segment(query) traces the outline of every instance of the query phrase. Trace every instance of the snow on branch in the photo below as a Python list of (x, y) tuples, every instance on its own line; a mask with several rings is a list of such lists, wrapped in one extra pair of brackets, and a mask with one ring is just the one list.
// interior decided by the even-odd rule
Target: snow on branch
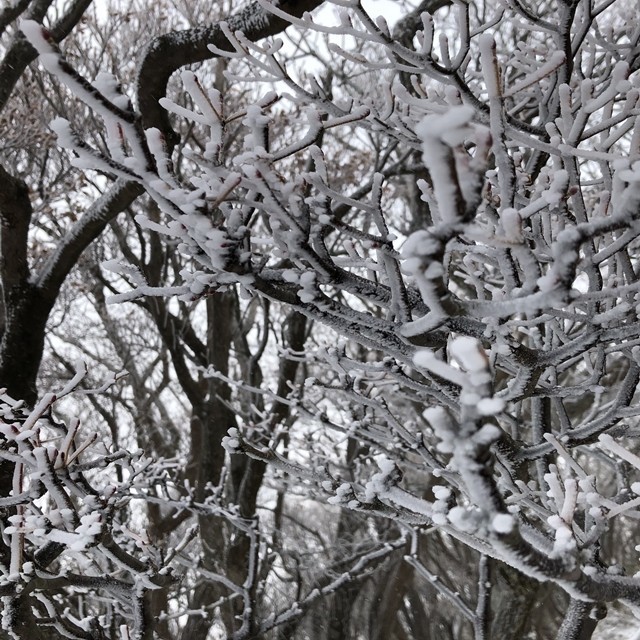
[[(143, 459), (141, 452), (109, 451), (96, 433), (84, 433), (80, 422), (75, 418), (66, 425), (53, 417), (58, 396), (48, 393), (30, 411), (4, 393), (0, 393), (0, 429), (3, 445), (0, 449), (0, 460), (14, 463), (12, 495), (4, 499), (4, 507), (13, 509), (3, 533), (10, 539), (10, 565), (1, 569), (0, 586), (4, 601), (3, 630), (19, 633), (25, 624), (24, 614), (20, 613), (27, 603), (34, 607), (33, 624), (52, 627), (66, 637), (75, 625), (67, 617), (55, 594), (65, 592), (72, 598), (77, 591), (114, 597), (129, 631), (135, 636), (141, 631), (142, 618), (134, 610), (140, 596), (144, 591), (164, 588), (172, 583), (171, 570), (156, 558), (142, 561), (129, 553), (130, 535), (114, 526), (121, 510), (126, 509), (133, 495), (146, 489), (147, 477), (153, 477), (151, 461)], [(113, 562), (119, 577), (112, 577), (84, 570), (88, 565), (105, 566)], [(60, 397), (73, 392), (86, 372), (86, 368), (79, 367), (78, 373), (60, 393)], [(90, 617), (74, 623), (86, 629), (98, 622)], [(122, 470), (123, 480), (115, 482), (114, 466)]]
[[(96, 86), (80, 80), (34, 25), (26, 25), (27, 36), (39, 47), (48, 68), (105, 121), (107, 150), (88, 149), (63, 123), (55, 124), (61, 141), (78, 155), (77, 164), (136, 181), (165, 214), (161, 221), (140, 215), (136, 221), (173, 245), (186, 261), (179, 281), (153, 291), (135, 270), (117, 266), (133, 288), (115, 297), (122, 302), (142, 295), (179, 293), (183, 301), (195, 301), (231, 287), (302, 315), (323, 328), (309, 338), (308, 378), (278, 393), (214, 372), (230, 386), (292, 409), (285, 436), (264, 417), (231, 429), (222, 444), (230, 455), (248, 455), (297, 480), (307, 494), (335, 505), (418, 527), (437, 527), (474, 550), (540, 581), (551, 581), (577, 600), (640, 602), (640, 582), (608, 570), (597, 549), (611, 522), (638, 517), (635, 409), (640, 335), (639, 236), (640, 186), (637, 70), (603, 40), (592, 13), (582, 26), (573, 24), (563, 2), (538, 19), (517, 3), (491, 8), (484, 23), (462, 2), (450, 18), (423, 14), (401, 24), (405, 38), (393, 38), (386, 23), (372, 19), (358, 2), (340, 2), (339, 24), (325, 24), (288, 6), (259, 0), (262, 13), (306, 31), (296, 41), (296, 55), (319, 65), (323, 73), (311, 75), (290, 59), (284, 40), (258, 44), (235, 23), (221, 23), (208, 51), (227, 58), (227, 80), (247, 90), (243, 105), (203, 73), (180, 76), (188, 104), (157, 95), (162, 107), (197, 132), (177, 154), (161, 127), (143, 128), (120, 104), (104, 79)], [(67, 525), (65, 536), (82, 535), (80, 519)], [(618, 487), (601, 468), (622, 478)], [(24, 491), (16, 487), (17, 509)]]

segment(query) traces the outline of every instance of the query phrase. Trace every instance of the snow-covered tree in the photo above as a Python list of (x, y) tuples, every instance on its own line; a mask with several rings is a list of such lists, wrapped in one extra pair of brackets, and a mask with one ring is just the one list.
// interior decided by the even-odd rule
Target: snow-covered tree
[[(47, 624), (65, 625), (72, 637), (163, 637), (162, 633), (225, 633), (234, 639), (315, 633), (314, 637), (404, 638), (423, 633), (455, 638), (590, 637), (612, 603), (638, 611), (640, 592), (634, 534), (640, 500), (636, 386), (640, 380), (638, 269), (640, 186), (639, 80), (640, 34), (631, 5), (623, 0), (523, 2), (402, 2), (388, 18), (376, 17), (377, 4), (350, 0), (279, 2), (257, 0), (215, 24), (160, 36), (141, 53), (131, 94), (106, 72), (88, 80), (57, 45), (82, 3), (73, 4), (59, 29), (43, 29), (39, 14), (26, 15), (14, 39), (50, 73), (99, 119), (104, 144), (94, 144), (66, 118), (50, 124), (77, 168), (113, 183), (59, 244), (36, 276), (29, 275), (25, 250), (29, 205), (24, 182), (5, 171), (2, 211), (4, 324), (0, 381), (32, 406), (45, 326), (63, 278), (106, 223), (143, 193), (149, 203), (115, 233), (123, 257), (86, 270), (104, 326), (118, 327), (118, 313), (105, 304), (135, 305), (154, 320), (160, 342), (170, 355), (177, 385), (193, 408), (191, 432), (208, 440), (195, 477), (160, 461), (108, 484), (129, 505), (126, 516), (91, 518), (83, 473), (67, 474), (66, 456), (107, 472), (115, 457), (69, 454), (67, 442), (47, 448), (37, 427), (54, 428), (50, 395), (25, 413), (7, 396), (4, 458), (12, 476), (4, 594), (6, 631), (22, 637)], [(36, 579), (41, 549), (53, 544), (66, 555), (51, 570), (60, 581), (79, 554), (99, 579), (117, 577), (141, 604), (106, 614), (107, 583), (88, 588), (69, 580), (63, 592), (76, 598), (71, 614)], [(20, 386), (9, 386), (20, 357), (31, 301), (53, 282), (38, 328), (41, 341)], [(137, 551), (123, 527), (183, 517), (161, 544)], [(295, 510), (323, 521), (302, 539), (297, 555), (282, 552), (294, 535), (282, 517)], [(167, 578), (185, 564), (184, 545), (198, 536), (201, 564), (177, 587)], [(214, 57), (226, 80), (207, 66), (179, 74), (183, 93), (166, 90), (173, 71)], [(130, 507), (134, 491), (141, 501), (162, 506), (155, 516)], [(152, 620), (146, 594), (159, 590), (161, 615)], [(119, 630), (99, 630), (100, 615), (118, 621)], [(28, 2), (7, 10), (8, 24), (27, 8)], [(69, 516), (57, 513), (64, 496), (73, 503)], [(318, 567), (304, 562), (305, 553), (324, 558)], [(188, 607), (193, 603), (213, 611), (211, 619)], [(185, 524), (194, 515), (201, 527), (198, 535)], [(328, 539), (336, 548), (318, 552)]]
[[(25, 637), (47, 637), (53, 625), (58, 633), (79, 634), (75, 621), (82, 620), (87, 634), (106, 626), (115, 638), (122, 623), (130, 625), (130, 634), (153, 633), (161, 637), (202, 637), (211, 628), (243, 631), (274, 610), (291, 611), (285, 618), (290, 629), (295, 629), (313, 604), (367, 574), (357, 570), (346, 578), (325, 580), (307, 558), (300, 564), (298, 550), (303, 533), (321, 538), (330, 527), (323, 518), (311, 527), (285, 506), (283, 487), (273, 488), (259, 542), (249, 524), (256, 516), (257, 497), (266, 475), (262, 462), (237, 458), (226, 468), (221, 440), (237, 418), (228, 405), (231, 391), (227, 382), (203, 375), (211, 363), (222, 373), (234, 366), (245, 379), (259, 385), (265, 374), (263, 338), (277, 331), (280, 347), (301, 352), (309, 326), (305, 319), (286, 312), (272, 318), (268, 306), (252, 304), (241, 309), (234, 291), (179, 305), (177, 311), (158, 298), (138, 301), (146, 316), (105, 306), (105, 298), (114, 288), (98, 264), (113, 251), (104, 241), (80, 253), (108, 225), (121, 253), (151, 282), (181, 270), (180, 256), (154, 238), (148, 241), (126, 221), (113, 219), (121, 207), (148, 208), (153, 205), (141, 198), (137, 204), (117, 197), (114, 208), (95, 218), (95, 204), (78, 220), (91, 198), (104, 189), (104, 181), (70, 175), (66, 158), (50, 147), (51, 133), (37, 126), (58, 110), (86, 132), (85, 140), (103, 146), (102, 132), (90, 123), (91, 114), (75, 108), (54, 77), (40, 76), (36, 70), (18, 85), (7, 104), (6, 130), (14, 135), (2, 156), (6, 165), (31, 184), (31, 201), (25, 197), (20, 203), (34, 210), (6, 209), (4, 213), (32, 218), (24, 237), (8, 223), (3, 236), (6, 246), (19, 245), (32, 270), (26, 283), (38, 283), (38, 272), (74, 247), (63, 267), (73, 271), (62, 289), (65, 270), (51, 296), (46, 334), (24, 318), (12, 326), (25, 332), (5, 334), (5, 348), (24, 357), (25, 365), (15, 378), (7, 362), (6, 384), (12, 394), (34, 403), (35, 374), (41, 357), (36, 345), (46, 337), (48, 354), (41, 377), (42, 384), (54, 391), (75, 374), (72, 354), (84, 358), (91, 368), (80, 383), (86, 387), (104, 387), (100, 394), (81, 391), (94, 415), (78, 411), (84, 431), (91, 431), (98, 415), (110, 432), (110, 456), (143, 448), (149, 457), (175, 457), (153, 469), (167, 469), (171, 482), (154, 471), (146, 493), (120, 499), (118, 512), (98, 515), (105, 535), (117, 534), (124, 526), (126, 545), (136, 545), (138, 538), (163, 550), (178, 546), (180, 552), (167, 555), (177, 576), (162, 588), (151, 588), (141, 601), (143, 617), (125, 606), (105, 608), (99, 604), (110, 593), (104, 582), (95, 581), (88, 590), (65, 578), (81, 551), (60, 546), (54, 556), (37, 554), (49, 578), (15, 604), (22, 587), (14, 571), (5, 591), (7, 611), (22, 614), (6, 616), (6, 627)], [(106, 53), (107, 66), (114, 65), (114, 49), (137, 45), (141, 30), (157, 24), (145, 9), (134, 2), (118, 6), (110, 21), (86, 15), (79, 35), (65, 44), (69, 55), (90, 78), (98, 73), (95, 60)], [(273, 425), (289, 420), (289, 406), (281, 402), (264, 403), (258, 394), (247, 392), (238, 401), (245, 410), (270, 412)], [(302, 362), (270, 358), (271, 381), (286, 394)], [(42, 540), (28, 537), (24, 529), (17, 558), (11, 550), (10, 537), (5, 537), (6, 568), (31, 561)], [(24, 475), (24, 465), (16, 467), (16, 448), (7, 442), (4, 495), (10, 495), (16, 472)], [(370, 549), (343, 558), (340, 567), (368, 567), (387, 556), (388, 552), (361, 559)], [(300, 608), (291, 609), (298, 593), (320, 585), (325, 589)], [(247, 555), (268, 547), (269, 553), (260, 555), (259, 576), (246, 561)], [(8, 527), (15, 526), (17, 502), (9, 498), (5, 506)], [(324, 543), (313, 554), (322, 564), (337, 557)], [(243, 601), (254, 608), (248, 622), (233, 619)], [(68, 527), (54, 517), (59, 528), (45, 532), (48, 538), (72, 539), (60, 533)], [(38, 98), (38, 89), (44, 90), (44, 109), (28, 109)], [(105, 450), (83, 450), (84, 458), (94, 454), (94, 467)], [(78, 563), (83, 570), (94, 561), (90, 551)], [(187, 18), (195, 22), (204, 18), (190, 5)], [(254, 322), (261, 337), (256, 344), (248, 337)], [(105, 388), (105, 368), (119, 383)], [(94, 568), (99, 573), (118, 571), (117, 564)], [(210, 491), (220, 483), (224, 490), (223, 502)], [(7, 316), (19, 313), (8, 296)], [(180, 18), (177, 4), (168, 12), (174, 21)], [(145, 502), (144, 512), (125, 505)], [(170, 26), (158, 6), (162, 27)], [(161, 611), (163, 615), (150, 626), (148, 620)], [(58, 430), (65, 431), (64, 420), (57, 418)], [(86, 224), (94, 236), (80, 234)], [(192, 140), (187, 130), (180, 145)], [(291, 577), (282, 580), (284, 564)], [(90, 547), (102, 544), (97, 534)], [(243, 588), (251, 597), (237, 598)], [(108, 192), (97, 203), (110, 202)], [(21, 485), (31, 485), (29, 472)], [(44, 407), (54, 402), (48, 395)], [(16, 120), (23, 127), (15, 133)]]

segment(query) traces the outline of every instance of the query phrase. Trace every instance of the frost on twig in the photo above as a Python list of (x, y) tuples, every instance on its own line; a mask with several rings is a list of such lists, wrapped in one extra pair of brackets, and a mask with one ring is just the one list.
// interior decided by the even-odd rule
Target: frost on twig
[[(59, 594), (93, 593), (114, 599), (124, 619), (140, 620), (135, 608), (141, 594), (150, 589), (166, 588), (174, 580), (158, 555), (142, 560), (131, 554), (132, 536), (117, 524), (121, 510), (125, 509), (136, 492), (146, 492), (151, 462), (143, 458), (141, 452), (109, 451), (101, 442), (97, 433), (86, 433), (77, 419), (65, 424), (53, 418), (57, 396), (49, 393), (30, 411), (4, 393), (0, 393), (0, 459), (14, 464), (12, 495), (2, 498), (2, 507), (10, 512), (3, 535), (10, 540), (9, 564), (0, 568), (0, 591), (4, 601), (3, 629), (20, 635), (28, 626), (30, 618), (34, 625), (48, 627), (63, 635), (73, 633), (76, 625), (88, 628), (98, 622), (88, 617), (82, 621), (71, 621), (59, 605)], [(72, 393), (87, 370), (79, 369), (79, 374), (61, 391), (60, 396)], [(115, 466), (125, 477), (119, 482), (115, 482)], [(131, 632), (137, 633), (140, 622), (132, 622)], [(110, 568), (118, 575), (108, 576)], [(25, 616), (24, 610), (33, 612)]]
[[(255, 401), (221, 442), (229, 455), (246, 455), (296, 479), (306, 496), (324, 497), (331, 505), (421, 528), (436, 527), (476, 553), (503, 563), (529, 577), (553, 583), (575, 600), (640, 602), (638, 581), (609, 570), (598, 549), (611, 523), (639, 517), (633, 446), (639, 368), (638, 206), (640, 202), (637, 62), (610, 42), (626, 42), (633, 34), (620, 25), (616, 41), (603, 37), (592, 4), (543, 6), (544, 18), (516, 2), (474, 13), (475, 3), (460, 3), (445, 18), (423, 14), (401, 21), (402, 37), (395, 38), (385, 21), (372, 19), (359, 2), (339, 1), (338, 25), (305, 14), (292, 17), (279, 5), (260, 0), (261, 8), (305, 31), (294, 45), (325, 68), (323, 79), (287, 63), (285, 40), (256, 43), (225, 22), (218, 25), (227, 40), (209, 50), (228, 62), (227, 79), (246, 87), (248, 98), (240, 107), (202, 74), (182, 73), (186, 104), (164, 97), (160, 106), (198, 133), (177, 153), (157, 127), (143, 131), (105, 77), (93, 85), (82, 81), (32, 24), (24, 31), (44, 57), (44, 64), (105, 122), (106, 151), (89, 148), (63, 121), (53, 124), (61, 142), (76, 154), (75, 165), (138, 183), (157, 204), (164, 217), (138, 216), (136, 222), (174, 246), (185, 262), (177, 282), (152, 288), (137, 269), (113, 261), (110, 265), (131, 287), (113, 298), (121, 302), (152, 295), (178, 295), (181, 302), (194, 302), (236, 286), (247, 298), (300, 314), (319, 327), (302, 354), (308, 376), (274, 390), (269, 380), (238, 380), (228, 371), (206, 373)], [(272, 420), (269, 408), (287, 406), (287, 420)], [(225, 401), (234, 411), (240, 403), (232, 393)], [(322, 46), (308, 48), (313, 35)]]

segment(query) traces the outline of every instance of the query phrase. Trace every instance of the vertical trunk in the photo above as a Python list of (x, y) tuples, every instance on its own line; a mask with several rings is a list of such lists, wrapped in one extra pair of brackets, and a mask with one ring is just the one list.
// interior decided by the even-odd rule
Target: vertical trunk
[(39, 292), (30, 282), (30, 272), (27, 253), (28, 233), (33, 211), (29, 196), (29, 189), (24, 181), (11, 175), (0, 164), (0, 292), (2, 296), (2, 311), (0, 351), (0, 386), (5, 387), (14, 398), (32, 404), (36, 397), (35, 381), (43, 350), (45, 325), (51, 306), (40, 297)]
[[(225, 452), (221, 443), (229, 428), (236, 426), (236, 418), (228, 403), (231, 397), (231, 390), (225, 381), (210, 377), (201, 387), (203, 396), (201, 402), (193, 408), (194, 412), (191, 423), (192, 457), (196, 483), (196, 500), (202, 500), (207, 494), (210, 487), (217, 486), (220, 482), (225, 459)], [(239, 552), (232, 553), (233, 562), (229, 561), (230, 551), (225, 542), (235, 536), (223, 530), (227, 526), (217, 516), (199, 516), (200, 533), (202, 544), (201, 565), (204, 570), (222, 574), (237, 584), (242, 584), (246, 573), (246, 565)], [(232, 341), (234, 307), (232, 293), (220, 293), (207, 298), (208, 329), (207, 334), (207, 356), (212, 368), (226, 376), (229, 371), (229, 358)], [(210, 605), (220, 598), (229, 595), (228, 590), (210, 582), (204, 582), (195, 589), (190, 605), (190, 609), (200, 609)], [(205, 638), (211, 625), (211, 610), (208, 616), (191, 615), (180, 636), (189, 640), (193, 638)], [(229, 636), (234, 630), (241, 600), (235, 599), (221, 609), (220, 614)]]
[(37, 398), (36, 380), (43, 353), (45, 328), (51, 306), (39, 296), (39, 292), (28, 284), (18, 290), (5, 292), (6, 313), (4, 330), (0, 344), (0, 386), (5, 387), (10, 396), (24, 401), (31, 406)]
[(540, 588), (540, 583), (526, 576), (507, 565), (500, 563), (495, 563), (492, 567), (493, 587), (492, 587), (490, 608), (492, 613), (491, 630), (490, 638), (499, 638), (503, 640), (520, 640), (525, 637), (529, 626), (532, 611), (537, 601), (536, 595)]
[[(353, 636), (350, 632), (354, 606), (363, 585), (360, 581), (354, 581), (332, 594), (329, 603), (329, 611), (327, 617), (328, 622), (326, 640), (347, 640)], [(336, 536), (336, 548), (343, 554), (349, 549), (353, 547), (354, 537), (358, 535), (364, 525), (362, 517), (345, 509), (341, 510)], [(326, 606), (323, 602), (320, 607), (324, 608)]]
[(606, 616), (606, 607), (600, 606), (596, 603), (582, 601), (571, 599), (564, 618), (557, 635), (556, 640), (591, 640), (593, 634), (599, 621)]
[(403, 549), (391, 558), (391, 564), (387, 571), (378, 573), (375, 578), (379, 583), (376, 590), (377, 594), (370, 616), (370, 632), (369, 637), (373, 640), (391, 640), (394, 636), (399, 621), (398, 614), (402, 609), (403, 599), (412, 582), (413, 568), (403, 559), (407, 550)]
[[(6, 310), (4, 331), (0, 343), (0, 388), (5, 388), (13, 398), (24, 400), (27, 405), (33, 405), (36, 399), (36, 379), (43, 351), (45, 325), (51, 307), (40, 299), (35, 291), (26, 286), (22, 290), (4, 291), (4, 301)], [(11, 490), (14, 466), (11, 462), (2, 460), (0, 464), (0, 496), (8, 496)], [(9, 547), (0, 541), (0, 562), (9, 567)], [(4, 509), (3, 519), (12, 514)]]
[(490, 632), (490, 622), (491, 608), (490, 610), (492, 580), (491, 575), (491, 560), (485, 555), (481, 555), (478, 564), (478, 582), (477, 601), (475, 613), (476, 615), (473, 623), (474, 631), (474, 640), (488, 640)]

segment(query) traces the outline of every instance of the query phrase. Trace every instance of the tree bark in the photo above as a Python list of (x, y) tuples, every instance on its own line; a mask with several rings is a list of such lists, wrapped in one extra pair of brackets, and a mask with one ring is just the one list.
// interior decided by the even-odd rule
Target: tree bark
[(537, 601), (536, 594), (541, 587), (540, 583), (526, 576), (505, 564), (501, 563), (494, 563), (492, 567), (493, 584), (491, 596), (491, 610), (492, 614), (490, 638), (500, 638), (500, 640), (520, 640), (526, 636), (532, 610)]
[(557, 634), (556, 640), (590, 640), (597, 626), (598, 622), (606, 616), (606, 607), (600, 606), (596, 603), (571, 599), (561, 626)]

